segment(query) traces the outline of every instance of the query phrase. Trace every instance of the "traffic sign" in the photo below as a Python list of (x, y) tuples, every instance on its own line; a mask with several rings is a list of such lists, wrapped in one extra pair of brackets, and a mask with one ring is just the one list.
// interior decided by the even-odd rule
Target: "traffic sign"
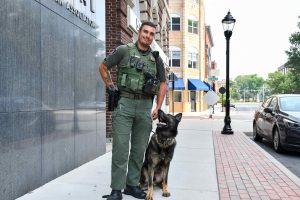
[(213, 77), (207, 77), (209, 78), (207, 79), (211, 81), (218, 80), (218, 77), (212, 76)]
[(227, 91), (226, 90), (225, 87), (220, 87), (219, 90), (220, 93), (223, 94)]
[(215, 104), (219, 99), (220, 97), (213, 91), (211, 90), (209, 91), (205, 94), (203, 98), (204, 98), (204, 100), (207, 104), (211, 106)]

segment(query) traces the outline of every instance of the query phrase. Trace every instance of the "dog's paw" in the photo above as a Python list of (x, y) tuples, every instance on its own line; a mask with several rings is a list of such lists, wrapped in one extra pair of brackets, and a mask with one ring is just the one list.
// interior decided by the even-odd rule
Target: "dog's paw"
[(145, 199), (146, 200), (153, 200), (153, 196), (148, 195), (150, 196), (147, 195)]
[(170, 192), (164, 192), (163, 191), (162, 196), (167, 197), (171, 196)]

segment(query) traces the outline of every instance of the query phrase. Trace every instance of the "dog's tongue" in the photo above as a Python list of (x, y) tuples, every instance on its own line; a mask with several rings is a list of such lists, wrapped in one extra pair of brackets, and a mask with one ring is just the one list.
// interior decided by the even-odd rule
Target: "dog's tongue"
[(165, 127), (167, 125), (165, 123), (159, 122), (158, 124), (157, 122), (157, 127)]

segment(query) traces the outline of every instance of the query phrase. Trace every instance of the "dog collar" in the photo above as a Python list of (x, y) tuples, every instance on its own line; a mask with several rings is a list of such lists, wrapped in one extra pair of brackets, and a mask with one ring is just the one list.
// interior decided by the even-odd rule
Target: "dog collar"
[(156, 141), (159, 145), (161, 148), (166, 148), (170, 146), (175, 143), (175, 138), (171, 138), (163, 139), (158, 137), (158, 136), (157, 134), (155, 138), (156, 140)]

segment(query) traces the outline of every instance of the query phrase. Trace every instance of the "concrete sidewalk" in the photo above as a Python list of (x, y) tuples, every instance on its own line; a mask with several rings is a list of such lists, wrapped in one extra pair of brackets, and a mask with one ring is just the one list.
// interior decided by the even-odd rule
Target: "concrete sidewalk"
[[(249, 131), (252, 123), (247, 120), (236, 120), (232, 121), (232, 127), (237, 131), (231, 136), (219, 134), (224, 123), (222, 117), (225, 113), (218, 113), (209, 118), (209, 111), (202, 113), (184, 113), (182, 121), (179, 127), (179, 133), (177, 139), (178, 144), (176, 148), (174, 158), (171, 164), (169, 176), (169, 189), (171, 196), (167, 198), (161, 196), (161, 190), (155, 187), (154, 196), (154, 200), (188, 200), (192, 199), (199, 200), (236, 199), (300, 199), (300, 183), (299, 179), (242, 133), (241, 131)], [(110, 193), (110, 177), (111, 151), (104, 155), (74, 170), (19, 198), (18, 200), (98, 200), (104, 195)], [(123, 200), (131, 200), (136, 199), (130, 196), (123, 195)], [(238, 113), (231, 112), (232, 115), (238, 115)], [(265, 170), (270, 167), (273, 170)]]

